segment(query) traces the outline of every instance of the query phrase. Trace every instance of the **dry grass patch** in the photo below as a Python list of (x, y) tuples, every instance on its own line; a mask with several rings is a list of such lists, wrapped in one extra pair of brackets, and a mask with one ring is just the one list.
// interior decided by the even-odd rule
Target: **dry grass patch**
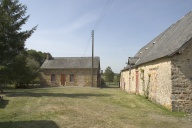
[(99, 128), (103, 127), (108, 128), (151, 128), (160, 128), (164, 127), (175, 128), (191, 128), (192, 122), (186, 118), (185, 113), (172, 113), (158, 105), (154, 104), (140, 96), (135, 95), (131, 95), (118, 89), (111, 89), (107, 88), (107, 89), (75, 87), (56, 87), (52, 88), (17, 90), (5, 90), (5, 93), (3, 94), (4, 98), (7, 102), (7, 104), (0, 104), (0, 127), (4, 128), (8, 128), (15, 127), (13, 128), (27, 127), (40, 128), (38, 127), (69, 128), (87, 128), (85, 127), (94, 128)]

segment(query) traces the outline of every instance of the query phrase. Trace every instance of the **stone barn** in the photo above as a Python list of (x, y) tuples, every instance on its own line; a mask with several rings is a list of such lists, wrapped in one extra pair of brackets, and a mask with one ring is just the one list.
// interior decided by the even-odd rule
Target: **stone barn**
[[(40, 69), (42, 73), (41, 78), (43, 82), (44, 80), (44, 84), (48, 85), (57, 86), (92, 86), (92, 57), (52, 57), (49, 53), (47, 57), (47, 58), (43, 64)], [(93, 86), (96, 87), (100, 87), (100, 58), (98, 57), (94, 57), (93, 72)]]
[(155, 38), (150, 42), (139, 50), (134, 57), (128, 57), (128, 64), (121, 72), (121, 77), (120, 88), (130, 93), (134, 93), (144, 95), (153, 101), (167, 108), (172, 111), (179, 111), (192, 112), (192, 12), (190, 12)]

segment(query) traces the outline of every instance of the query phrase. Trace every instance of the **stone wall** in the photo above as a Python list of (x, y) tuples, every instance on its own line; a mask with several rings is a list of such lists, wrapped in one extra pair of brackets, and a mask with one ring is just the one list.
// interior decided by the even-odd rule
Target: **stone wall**
[[(188, 48), (183, 51), (183, 53), (174, 55), (172, 59), (172, 67), (171, 71), (172, 75), (172, 85), (173, 83), (172, 90), (172, 102), (173, 106), (172, 109), (176, 111), (181, 111), (192, 112), (192, 46), (191, 44)], [(192, 40), (190, 43), (192, 44)]]
[[(91, 86), (91, 74), (92, 74), (90, 69), (67, 69), (69, 70), (61, 69), (47, 69), (45, 70), (46, 69), (42, 70), (42, 75), (41, 75), (44, 80), (44, 83), (51, 86), (61, 86), (61, 75), (63, 74), (65, 75), (66, 83), (65, 81), (65, 86)], [(99, 81), (100, 77), (99, 79), (99, 72), (96, 68), (94, 71), (93, 83), (94, 87), (100, 86), (98, 81)], [(74, 82), (70, 82), (70, 74), (74, 74), (75, 78)], [(51, 82), (51, 74), (55, 74), (55, 78), (56, 78), (55, 82)]]
[(171, 63), (170, 58), (164, 58), (140, 65), (138, 69), (140, 77), (139, 80), (139, 93), (143, 95), (145, 95), (150, 99), (155, 102), (162, 105), (170, 110), (172, 109), (171, 100), (172, 83), (171, 78)]
[[(143, 64), (133, 68), (129, 71), (129, 70), (122, 71), (121, 74), (121, 88), (126, 91), (131, 93), (135, 93), (146, 96), (153, 101), (173, 111), (179, 111), (192, 112), (192, 41), (189, 41), (186, 49), (180, 53), (176, 54), (171, 57), (163, 58), (150, 62)], [(138, 87), (136, 87), (136, 86), (137, 81), (138, 83)], [(138, 72), (138, 76), (136, 76), (136, 72)], [(138, 82), (137, 80), (136, 82), (136, 77), (138, 77)]]
[[(154, 61), (143, 64), (136, 68), (132, 68), (131, 71), (123, 71), (121, 74), (121, 80), (122, 82), (123, 77), (126, 84), (125, 85), (125, 89), (127, 92), (134, 93), (147, 96), (149, 99), (171, 110), (172, 109), (171, 100), (171, 91), (172, 87), (171, 76), (171, 63), (170, 58), (163, 58)], [(122, 83), (121, 81), (121, 88), (123, 88)], [(138, 72), (138, 74), (136, 77), (136, 72)], [(138, 81), (135, 80), (138, 79)], [(136, 85), (137, 82), (137, 87)]]
[(136, 93), (136, 70), (138, 69), (132, 68), (129, 75), (129, 89), (131, 93)]
[(136, 83), (135, 76), (135, 71), (137, 70), (133, 69), (131, 71), (127, 70), (122, 71), (121, 74), (120, 88), (123, 90), (124, 90), (130, 93), (136, 93), (136, 88), (135, 84), (136, 86), (135, 81)]
[(128, 80), (129, 76), (129, 71), (127, 70), (123, 72), (121, 72), (120, 85), (120, 87), (121, 89), (126, 91), (129, 92), (128, 88), (129, 89), (128, 87), (129, 83), (129, 78)]

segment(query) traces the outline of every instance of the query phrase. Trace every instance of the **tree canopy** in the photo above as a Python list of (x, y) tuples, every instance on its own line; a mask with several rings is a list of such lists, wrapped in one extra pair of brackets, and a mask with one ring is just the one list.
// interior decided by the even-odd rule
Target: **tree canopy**
[[(27, 8), (26, 6), (21, 4), (18, 0), (1, 0), (0, 3), (0, 84), (16, 82), (17, 83), (21, 81), (26, 74), (24, 72), (28, 70), (27, 63), (27, 54), (25, 48), (25, 42), (32, 34), (35, 30), (36, 30), (37, 26), (32, 28), (31, 30), (22, 30), (22, 26), (26, 23), (30, 15), (26, 16), (25, 15)], [(23, 71), (22, 73), (20, 72)]]
[(46, 58), (47, 54), (48, 53), (44, 53), (40, 51), (32, 50), (27, 50), (29, 57), (30, 58), (36, 61), (41, 65), (42, 65)]
[(109, 65), (105, 70), (104, 74), (105, 78), (105, 81), (108, 82), (113, 82), (114, 78), (114, 73)]
[(120, 81), (120, 74), (115, 74), (114, 81), (115, 83), (119, 83)]

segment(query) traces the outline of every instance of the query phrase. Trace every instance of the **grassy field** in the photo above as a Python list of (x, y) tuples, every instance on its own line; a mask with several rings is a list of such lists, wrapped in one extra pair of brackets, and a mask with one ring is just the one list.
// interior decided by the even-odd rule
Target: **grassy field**
[(140, 96), (132, 95), (122, 91), (118, 88), (105, 88), (105, 89), (82, 87), (54, 87), (52, 88), (30, 89), (5, 90), (4, 94), (2, 94), (4, 100), (0, 102), (0, 128), (68, 128), (191, 128), (192, 124), (192, 117), (188, 116), (184, 113), (172, 113), (168, 111), (160, 106), (154, 104)]

